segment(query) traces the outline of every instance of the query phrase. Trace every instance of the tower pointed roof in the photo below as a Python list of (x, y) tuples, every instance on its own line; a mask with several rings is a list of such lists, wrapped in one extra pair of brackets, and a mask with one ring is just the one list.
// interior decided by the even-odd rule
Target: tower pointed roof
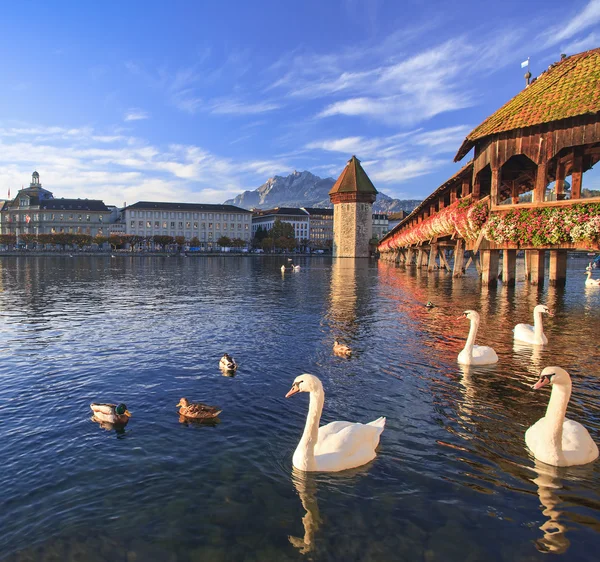
[(329, 192), (330, 196), (343, 193), (360, 193), (376, 195), (378, 192), (362, 167), (357, 157), (353, 155), (337, 180)]

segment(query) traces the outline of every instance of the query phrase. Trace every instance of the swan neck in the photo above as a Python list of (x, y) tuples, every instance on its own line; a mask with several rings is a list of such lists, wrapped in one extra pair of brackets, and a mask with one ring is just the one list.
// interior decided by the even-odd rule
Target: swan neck
[(536, 339), (542, 339), (543, 331), (543, 326), (542, 313), (538, 311), (537, 311), (535, 312), (534, 313), (534, 332)]
[(466, 343), (464, 349), (470, 352), (472, 351), (474, 344), (479, 325), (479, 321), (475, 319), (471, 319), (470, 329)]
[[(310, 391), (310, 400), (306, 423), (303, 434), (294, 455), (294, 465), (304, 470), (314, 470), (314, 451), (318, 438), (318, 432), (320, 420), (324, 403), (324, 390)], [(304, 466), (298, 466), (299, 463)]]
[(551, 396), (548, 405), (546, 413), (550, 442), (550, 446), (555, 450), (556, 454), (562, 453), (562, 443), (563, 425), (567, 408), (571, 393), (571, 385), (561, 384), (559, 385), (555, 384), (552, 388)]

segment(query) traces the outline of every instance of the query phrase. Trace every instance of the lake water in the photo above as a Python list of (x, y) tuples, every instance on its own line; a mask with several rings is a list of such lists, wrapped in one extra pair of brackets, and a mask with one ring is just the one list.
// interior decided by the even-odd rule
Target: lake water
[[(293, 561), (534, 561), (554, 552), (567, 560), (597, 560), (600, 547), (600, 461), (584, 467), (560, 469), (537, 464), (524, 446), (524, 430), (544, 414), (550, 392), (529, 390), (543, 366), (558, 364), (571, 372), (574, 387), (568, 415), (584, 424), (600, 444), (600, 352), (599, 348), (600, 290), (584, 289), (583, 260), (570, 259), (567, 290), (531, 288), (520, 281), (514, 289), (481, 290), (475, 274), (453, 281), (449, 274), (400, 269), (382, 262), (302, 258), (302, 271), (281, 273), (282, 258), (75, 257), (0, 257), (0, 464), (0, 559), (14, 561)], [(321, 377), (326, 394), (322, 424), (336, 419), (367, 422), (382, 415), (388, 418), (376, 459), (365, 467), (340, 473), (303, 475), (292, 470), (291, 457), (304, 427), (309, 397), (305, 393), (284, 399), (294, 378), (305, 371)], [(483, 318), (477, 343), (494, 345), (500, 360), (496, 366), (464, 369), (455, 361), (468, 333), (468, 320), (455, 318), (467, 308), (477, 309)], [(549, 345), (542, 349), (513, 346), (512, 327), (519, 322), (531, 323), (531, 310), (540, 301), (557, 313), (544, 323)], [(133, 415), (124, 431), (105, 430), (89, 419), (91, 401), (124, 401)], [(181, 423), (175, 406), (181, 397), (223, 407), (218, 425)], [(224, 377), (217, 367), (222, 353), (230, 352), (240, 364), (236, 377)], [(351, 345), (356, 353), (348, 360), (331, 355), (334, 338)], [(423, 306), (429, 300), (438, 306), (430, 311)]]

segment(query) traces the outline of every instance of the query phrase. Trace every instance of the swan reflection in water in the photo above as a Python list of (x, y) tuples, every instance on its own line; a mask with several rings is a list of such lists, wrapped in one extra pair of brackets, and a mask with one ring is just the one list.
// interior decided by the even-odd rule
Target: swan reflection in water
[(316, 494), (317, 490), (316, 480), (314, 474), (301, 471), (294, 468), (292, 472), (292, 481), (297, 491), (303, 506), (306, 512), (302, 520), (304, 531), (304, 537), (287, 536), (290, 542), (302, 555), (310, 552), (314, 549), (315, 536), (321, 522)]
[(515, 355), (519, 356), (523, 359), (522, 363), (526, 366), (528, 371), (535, 376), (538, 377), (543, 366), (541, 362), (543, 350), (543, 347), (539, 345), (534, 345), (521, 342), (515, 340), (513, 343), (513, 351)]
[(560, 515), (563, 513), (557, 509), (561, 502), (557, 492), (558, 490), (562, 489), (562, 483), (559, 477), (559, 468), (535, 460), (535, 470), (538, 476), (532, 480), (538, 487), (537, 491), (541, 504), (542, 510), (542, 514), (547, 518), (539, 528), (543, 532), (543, 536), (535, 541), (536, 548), (541, 552), (561, 554), (567, 551), (570, 545), (570, 541), (566, 536), (567, 527), (559, 521)]

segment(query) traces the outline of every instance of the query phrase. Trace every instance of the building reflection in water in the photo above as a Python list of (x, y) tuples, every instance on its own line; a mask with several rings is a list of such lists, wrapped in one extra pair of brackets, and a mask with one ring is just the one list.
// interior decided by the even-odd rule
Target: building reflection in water
[(367, 303), (367, 299), (360, 298), (368, 291), (368, 276), (369, 262), (365, 259), (338, 258), (333, 261), (332, 268), (329, 312), (328, 316), (334, 338), (347, 345), (358, 335), (359, 325), (357, 318), (361, 316), (359, 309), (362, 301)]
[(541, 503), (542, 513), (546, 519), (539, 528), (543, 532), (543, 536), (535, 541), (536, 548), (541, 552), (545, 552), (559, 554), (566, 552), (570, 545), (570, 541), (566, 536), (567, 527), (559, 519), (562, 513), (558, 508), (562, 501), (558, 495), (558, 490), (562, 489), (562, 482), (559, 477), (559, 469), (541, 462), (536, 459), (535, 464), (535, 469), (537, 476), (532, 480), (537, 486), (537, 492)]
[(315, 547), (315, 535), (319, 528), (321, 522), (316, 494), (317, 490), (315, 475), (311, 473), (308, 473), (293, 469), (292, 476), (292, 481), (297, 491), (305, 511), (306, 512), (302, 519), (304, 530), (304, 536), (300, 537), (288, 536), (289, 542), (303, 554), (311, 552)]

